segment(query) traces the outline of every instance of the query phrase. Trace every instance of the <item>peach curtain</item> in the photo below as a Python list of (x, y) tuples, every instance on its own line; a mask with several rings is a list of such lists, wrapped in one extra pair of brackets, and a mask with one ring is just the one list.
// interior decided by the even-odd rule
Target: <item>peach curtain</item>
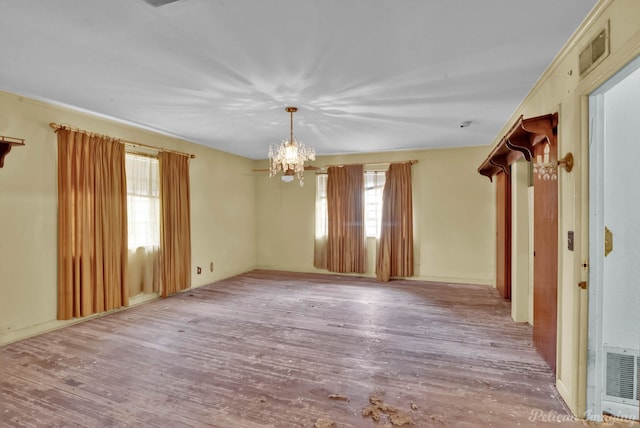
[(334, 272), (350, 272), (365, 273), (366, 243), (364, 221), (364, 174), (362, 165), (348, 165), (341, 167), (328, 167), (327, 196), (328, 214), (327, 269)]
[(58, 306), (57, 317), (61, 320), (82, 317), (128, 305), (128, 293), (126, 285), (127, 255), (127, 203), (124, 148), (118, 141), (110, 138), (60, 128), (57, 132), (58, 144)]
[(386, 179), (383, 194), (382, 220), (380, 240), (378, 247), (376, 265), (376, 276), (379, 281), (388, 281), (393, 276), (407, 277), (413, 275), (414, 270), (412, 200), (411, 163), (399, 163), (390, 165), (386, 175)]
[(189, 175), (189, 158), (183, 155), (167, 152), (162, 152), (158, 154), (160, 173), (160, 224), (160, 241), (162, 281), (161, 290), (161, 295), (165, 297), (190, 287), (191, 283), (191, 275), (190, 271), (191, 259), (190, 202)]

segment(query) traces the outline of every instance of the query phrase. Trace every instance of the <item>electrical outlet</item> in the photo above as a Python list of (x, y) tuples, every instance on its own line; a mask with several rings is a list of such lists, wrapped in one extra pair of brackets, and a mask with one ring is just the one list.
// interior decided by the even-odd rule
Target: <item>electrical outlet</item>
[(214, 261), (210, 262), (210, 271), (213, 272), (214, 270), (214, 264), (213, 262)]
[(202, 268), (198, 266), (197, 269), (197, 274), (201, 274), (202, 272)]

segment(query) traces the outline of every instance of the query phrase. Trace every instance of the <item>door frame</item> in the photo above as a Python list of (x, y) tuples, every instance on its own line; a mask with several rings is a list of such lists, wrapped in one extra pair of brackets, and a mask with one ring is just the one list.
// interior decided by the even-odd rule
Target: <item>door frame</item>
[(603, 276), (604, 260), (604, 177), (605, 170), (604, 159), (605, 154), (604, 145), (604, 94), (633, 72), (640, 68), (640, 57), (637, 57), (589, 94), (589, 253), (588, 321), (587, 360), (587, 381), (586, 420), (602, 421), (602, 402), (604, 383), (604, 359), (602, 329), (604, 280)]

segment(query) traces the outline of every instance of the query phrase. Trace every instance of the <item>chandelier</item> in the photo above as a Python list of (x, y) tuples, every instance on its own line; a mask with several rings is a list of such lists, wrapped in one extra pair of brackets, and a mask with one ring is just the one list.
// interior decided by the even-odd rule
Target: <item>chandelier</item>
[(315, 149), (306, 147), (301, 141), (297, 141), (293, 135), (293, 113), (297, 111), (297, 107), (286, 107), (285, 109), (290, 115), (290, 135), (288, 139), (284, 139), (280, 145), (270, 145), (268, 154), (270, 166), (270, 177), (273, 177), (280, 172), (284, 173), (281, 178), (284, 182), (293, 181), (294, 177), (298, 178), (301, 186), (303, 186), (304, 161), (315, 160)]

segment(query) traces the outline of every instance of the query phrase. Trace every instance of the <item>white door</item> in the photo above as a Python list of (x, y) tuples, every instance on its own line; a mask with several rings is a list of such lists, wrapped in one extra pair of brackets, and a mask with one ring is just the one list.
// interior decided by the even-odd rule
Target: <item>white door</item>
[(591, 139), (590, 144), (590, 235), (589, 346), (587, 409), (589, 419), (600, 419), (603, 412), (624, 418), (639, 419), (640, 373), (640, 60), (636, 60), (590, 96)]

